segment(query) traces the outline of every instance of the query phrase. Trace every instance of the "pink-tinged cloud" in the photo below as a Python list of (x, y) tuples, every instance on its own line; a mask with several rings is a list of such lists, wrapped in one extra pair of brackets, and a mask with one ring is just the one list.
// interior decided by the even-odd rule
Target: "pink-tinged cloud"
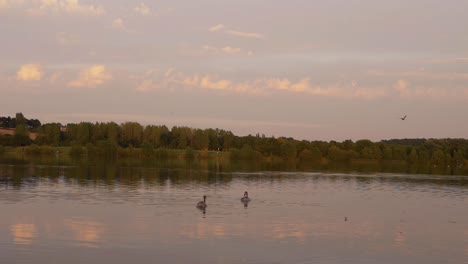
[(231, 88), (232, 86), (232, 82), (228, 80), (211, 80), (213, 79), (209, 76), (206, 76), (202, 78), (200, 83), (200, 87), (205, 89), (222, 90), (227, 90)]
[(407, 81), (403, 80), (398, 80), (394, 85), (394, 89), (401, 98), (410, 99), (420, 99), (420, 98), (436, 100), (468, 98), (468, 94), (467, 92), (468, 88), (460, 89), (449, 89), (441, 87), (430, 87), (422, 85), (419, 86), (411, 85)]
[(16, 75), (17, 79), (23, 81), (37, 81), (41, 80), (43, 73), (39, 64), (26, 64), (21, 66)]
[(240, 48), (237, 48), (229, 46), (226, 46), (221, 49), (224, 53), (230, 54), (234, 54), (242, 52)]
[(29, 14), (34, 15), (45, 15), (50, 13), (61, 14), (81, 15), (86, 16), (100, 16), (106, 13), (101, 6), (97, 6), (89, 4), (81, 4), (79, 0), (40, 0), (38, 1), (33, 1), (33, 3), (39, 3), (39, 5), (36, 5), (28, 10)]
[(248, 38), (263, 39), (266, 37), (263, 35), (258, 33), (246, 32), (239, 31), (233, 30), (230, 30), (226, 31), (227, 34), (239, 37)]
[(144, 80), (137, 86), (136, 90), (140, 92), (145, 92), (155, 90), (156, 90), (160, 87), (152, 80)]
[(79, 78), (68, 83), (69, 86), (73, 87), (82, 88), (80, 87), (89, 88), (93, 88), (99, 86), (108, 81), (112, 79), (112, 75), (109, 73), (104, 65), (94, 65), (90, 67), (83, 69), (80, 73)]
[(389, 72), (385, 71), (373, 70), (368, 71), (368, 75), (378, 77), (386, 77), (403, 78), (408, 79), (432, 81), (437, 80), (459, 80), (461, 81), (468, 80), (468, 73), (460, 72), (434, 72), (422, 70), (416, 71)]
[(10, 4), (9, 1), (5, 0), (0, 0), (0, 9), (4, 8), (8, 8)]
[(214, 32), (219, 31), (225, 28), (226, 27), (222, 24), (217, 24), (219, 25), (216, 25), (208, 29), (210, 32)]
[(125, 31), (126, 29), (123, 19), (119, 17), (119, 18), (114, 19), (112, 23), (112, 27), (117, 30)]
[(410, 96), (410, 92), (408, 88), (409, 85), (407, 81), (403, 80), (398, 80), (396, 84), (395, 83), (394, 88), (400, 96), (405, 97), (406, 97)]
[(157, 90), (178, 88), (191, 89), (216, 90), (226, 92), (244, 93), (254, 95), (267, 95), (279, 92), (300, 93), (312, 96), (321, 96), (343, 98), (357, 98), (369, 100), (381, 98), (387, 96), (388, 92), (384, 89), (380, 88), (372, 88), (360, 87), (356, 81), (351, 82), (349, 86), (338, 86), (334, 85), (326, 86), (315, 86), (311, 84), (310, 78), (304, 78), (296, 82), (294, 82), (286, 78), (274, 78), (256, 79), (248, 81), (238, 81), (220, 78), (210, 75), (187, 75), (181, 72), (177, 72), (174, 68), (170, 68), (164, 73), (159, 73), (155, 75), (149, 76), (148, 75), (141, 77), (142, 79), (135, 89), (141, 92), (147, 92)]
[(228, 79), (209, 74), (201, 74), (188, 75), (178, 71), (173, 68), (169, 68), (166, 72), (160, 72), (154, 73), (150, 76), (146, 75), (135, 78), (140, 80), (138, 85), (134, 86), (137, 91), (144, 92), (167, 89), (212, 90), (223, 92), (241, 93), (253, 95), (272, 95), (280, 93), (303, 94), (307, 96), (331, 97), (344, 99), (377, 100), (384, 98), (404, 98), (408, 100), (417, 100), (421, 98), (428, 98), (432, 100), (441, 100), (457, 98), (467, 98), (468, 88), (464, 89), (450, 89), (435, 87), (415, 86), (405, 79), (401, 79), (397, 81), (392, 85), (385, 87), (379, 86), (375, 87), (363, 86), (355, 80), (351, 80), (347, 83), (339, 82), (335, 84), (314, 84), (311, 78), (307, 77), (296, 81), (286, 78), (276, 78), (276, 77), (239, 81), (232, 79)]
[(263, 39), (266, 37), (263, 34), (251, 32), (246, 32), (237, 30), (233, 30), (229, 29), (224, 25), (223, 24), (219, 24), (207, 29), (211, 32), (223, 32), (226, 34), (238, 37), (246, 38)]
[(251, 51), (243, 51), (241, 48), (237, 47), (229, 46), (225, 46), (221, 48), (216, 47), (208, 45), (204, 45), (202, 48), (206, 51), (213, 54), (217, 54), (234, 55), (249, 55), (247, 56), (253, 55), (253, 52)]
[(134, 10), (137, 14), (139, 14), (143, 16), (147, 16), (154, 15), (156, 14), (144, 3), (141, 3), (135, 7)]

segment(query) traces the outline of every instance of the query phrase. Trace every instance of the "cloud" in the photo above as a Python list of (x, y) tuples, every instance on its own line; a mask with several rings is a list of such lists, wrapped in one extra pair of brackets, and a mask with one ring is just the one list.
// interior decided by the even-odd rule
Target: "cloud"
[(209, 29), (210, 32), (214, 32), (219, 31), (225, 28), (226, 27), (222, 24), (217, 24), (219, 25), (216, 25), (210, 28)]
[(10, 4), (9, 1), (5, 0), (0, 0), (0, 9), (3, 8), (8, 8)]
[(409, 96), (410, 93), (408, 87), (409, 85), (407, 81), (403, 80), (398, 80), (396, 84), (394, 85), (394, 89), (398, 92), (400, 96), (405, 97)]
[(232, 35), (240, 37), (249, 38), (263, 39), (265, 38), (262, 34), (254, 33), (244, 32), (232, 30), (229, 30), (225, 33)]
[(22, 5), (24, 2), (24, 0), (0, 0), (0, 9), (5, 9)]
[(156, 89), (160, 88), (153, 80), (147, 79), (149, 80), (144, 80), (137, 86), (136, 90), (140, 92), (145, 92), (153, 90), (158, 90)]
[(451, 64), (464, 63), (468, 63), (468, 57), (458, 57), (456, 58), (452, 58), (444, 59), (434, 60), (430, 62), (433, 64)]
[(115, 19), (112, 23), (112, 27), (115, 29), (124, 31), (126, 29), (124, 23), (124, 22), (122, 18), (119, 18)]
[(149, 16), (154, 14), (148, 6), (145, 3), (141, 3), (135, 7), (134, 10), (137, 13), (144, 16)]
[(169, 68), (165, 73), (150, 76), (146, 75), (143, 80), (134, 88), (138, 91), (145, 92), (156, 90), (180, 88), (208, 90), (212, 90), (259, 95), (266, 95), (280, 92), (302, 94), (306, 95), (332, 97), (348, 99), (357, 98), (369, 100), (372, 99), (378, 99), (389, 95), (385, 89), (379, 88), (372, 88), (360, 87), (356, 81), (351, 81), (346, 85), (315, 86), (311, 84), (311, 78), (303, 78), (295, 82), (285, 78), (272, 78), (256, 79), (248, 81), (238, 81), (221, 78), (208, 74), (202, 75), (197, 74), (193, 75), (187, 75), (177, 71), (173, 68)]
[(76, 15), (93, 16), (99, 16), (104, 14), (105, 12), (103, 8), (99, 6), (92, 5), (80, 4), (79, 0), (40, 0), (38, 1), (34, 1), (40, 3), (38, 7), (36, 7), (29, 9), (29, 13), (35, 15), (43, 15), (49, 13), (64, 13)]
[(26, 64), (21, 66), (16, 75), (18, 80), (25, 81), (37, 81), (41, 80), (43, 73), (41, 69), (41, 66), (37, 64)]
[(209, 76), (206, 76), (202, 78), (200, 82), (200, 87), (204, 89), (224, 90), (230, 89), (231, 88), (233, 83), (231, 81), (227, 80), (211, 80), (213, 79)]
[(416, 71), (404, 71), (400, 72), (396, 71), (394, 72), (390, 72), (374, 70), (368, 71), (368, 75), (378, 77), (388, 77), (405, 78), (409, 78), (423, 80), (468, 80), (468, 73), (458, 72), (434, 72), (422, 70)]
[(450, 89), (435, 87), (415, 86), (405, 79), (401, 79), (392, 84), (385, 86), (366, 86), (353, 79), (345, 82), (340, 80), (338, 83), (324, 84), (316, 84), (310, 77), (306, 77), (295, 80), (287, 78), (270, 77), (266, 78), (259, 78), (241, 81), (233, 79), (223, 78), (215, 75), (207, 74), (196, 74), (188, 75), (177, 71), (173, 68), (169, 68), (167, 71), (155, 72), (137, 77), (136, 80), (141, 80), (135, 88), (137, 91), (144, 92), (180, 89), (214, 91), (226, 93), (238, 93), (254, 95), (295, 94), (307, 96), (337, 98), (345, 100), (379, 100), (387, 98), (404, 98), (410, 100), (428, 99), (435, 100), (448, 100), (464, 98), (468, 98), (468, 88), (464, 87), (461, 89)]
[(227, 34), (239, 37), (246, 38), (264, 39), (265, 37), (264, 35), (257, 33), (250, 32), (246, 32), (235, 30), (231, 30), (222, 24), (218, 24), (208, 29), (210, 32), (223, 32), (226, 34)]
[(416, 86), (410, 85), (410, 83), (405, 80), (398, 80), (393, 87), (398, 94), (401, 98), (410, 99), (426, 99), (428, 98), (437, 100), (444, 99), (466, 98), (468, 94), (466, 93), (467, 89), (466, 87), (462, 89), (447, 89), (439, 87)]
[(241, 52), (241, 49), (239, 48), (237, 48), (229, 46), (226, 46), (221, 49), (224, 53), (231, 54), (236, 54)]
[(48, 80), (51, 84), (55, 84), (60, 82), (63, 81), (63, 73), (61, 72), (56, 72), (52, 74), (51, 74), (48, 79)]
[(165, 72), (165, 77), (167, 77), (171, 76), (171, 75), (175, 70), (175, 68), (171, 67)]
[(112, 79), (112, 75), (109, 73), (104, 65), (93, 65), (93, 66), (83, 69), (80, 73), (80, 74), (79, 78), (68, 83), (69, 86), (74, 87), (80, 88), (83, 87), (93, 88), (98, 86), (101, 85), (107, 81)]
[(242, 54), (251, 56), (254, 53), (251, 51), (246, 52), (241, 49), (241, 48), (229, 46), (225, 46), (221, 48), (219, 48), (212, 46), (206, 45), (202, 47), (205, 50), (214, 53), (220, 53), (230, 55), (237, 55)]

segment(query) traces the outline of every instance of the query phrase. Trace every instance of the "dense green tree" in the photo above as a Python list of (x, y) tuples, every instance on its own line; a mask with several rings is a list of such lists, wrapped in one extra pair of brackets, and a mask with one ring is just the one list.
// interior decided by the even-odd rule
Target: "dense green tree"
[(150, 125), (144, 128), (143, 138), (143, 142), (146, 144), (149, 144), (156, 148), (160, 146), (161, 136), (161, 132), (159, 127)]
[(27, 125), (27, 121), (25, 117), (24, 117), (22, 113), (16, 113), (16, 118), (15, 116), (16, 122), (16, 126), (17, 126), (21, 125), (26, 127)]
[(219, 147), (220, 149), (219, 138), (219, 133), (218, 135), (219, 130), (217, 129), (209, 129), (205, 130), (208, 135), (209, 141), (209, 149), (212, 150), (218, 150)]
[(14, 136), (15, 145), (18, 146), (24, 146), (29, 144), (30, 142), (29, 136), (29, 132), (26, 128), (25, 125), (17, 125), (15, 129)]
[(139, 147), (142, 142), (143, 132), (143, 128), (139, 123), (133, 122), (126, 122), (121, 125), (120, 144), (123, 146), (130, 146)]
[(155, 155), (155, 151), (153, 145), (149, 143), (143, 143), (142, 146), (142, 154), (146, 157), (150, 157)]
[(391, 147), (386, 145), (383, 145), (382, 150), (382, 158), (385, 160), (393, 160), (393, 152)]
[(328, 153), (328, 158), (332, 161), (348, 161), (353, 158), (353, 153), (350, 151), (341, 150), (340, 148), (334, 145), (333, 145), (329, 148)]
[(228, 151), (233, 145), (234, 138), (234, 134), (230, 131), (224, 131), (223, 136), (223, 147), (222, 145), (223, 150)]
[(432, 153), (431, 162), (431, 163), (436, 164), (445, 164), (446, 162), (446, 157), (443, 151), (439, 149), (437, 149)]
[(36, 142), (40, 144), (44, 144), (57, 146), (61, 144), (61, 139), (60, 124), (54, 123), (50, 123), (42, 125), (38, 132), (38, 136), (37, 137)]
[(392, 156), (394, 160), (406, 160), (407, 156), (406, 153), (406, 149), (402, 146), (394, 146), (396, 145), (392, 146)]
[(288, 160), (292, 160), (296, 158), (297, 152), (296, 145), (293, 143), (289, 141), (285, 142), (284, 141), (281, 145), (281, 157), (284, 159)]
[(207, 133), (203, 130), (199, 129), (195, 129), (194, 134), (194, 142), (193, 147), (198, 150), (208, 150), (209, 144), (209, 140), (208, 133)]
[(427, 151), (423, 148), (418, 151), (418, 161), (421, 163), (426, 163), (430, 161), (430, 156), (428, 151)]
[(462, 149), (457, 149), (459, 150), (455, 150), (453, 156), (453, 161), (457, 166), (462, 165), (463, 165), (465, 161), (464, 152)]
[(85, 145), (89, 143), (91, 143), (92, 131), (93, 124), (88, 122), (82, 122), (78, 124), (77, 131), (77, 142), (78, 142), (83, 145)]
[(355, 149), (362, 157), (363, 155), (362, 151), (367, 148), (367, 151), (372, 148), (373, 144), (370, 140), (364, 139), (362, 140), (360, 140), (356, 141), (355, 145)]
[(300, 161), (304, 162), (307, 161), (314, 162), (318, 162), (321, 160), (322, 156), (322, 155), (319, 149), (315, 146), (310, 149), (311, 150), (307, 149), (302, 150), (298, 156), (300, 160)]
[(412, 164), (417, 163), (419, 161), (419, 157), (417, 152), (416, 149), (417, 148), (412, 147), (410, 152), (408, 156), (407, 157), (407, 161)]
[(118, 143), (119, 135), (120, 128), (119, 125), (114, 122), (111, 122), (107, 124), (107, 126), (106, 139), (116, 145)]

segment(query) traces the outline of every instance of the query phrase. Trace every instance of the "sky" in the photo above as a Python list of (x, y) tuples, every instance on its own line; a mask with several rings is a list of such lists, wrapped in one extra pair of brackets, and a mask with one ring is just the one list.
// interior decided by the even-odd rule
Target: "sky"
[[(51, 122), (112, 121), (118, 122), (137, 121), (144, 125), (188, 126), (198, 128), (217, 128), (231, 130), (237, 135), (260, 134), (278, 137), (283, 136), (309, 140), (384, 139), (401, 138), (468, 138), (468, 0), (391, 0), (287, 0), (170, 0), (140, 1), (108, 0), (93, 1), (77, 0), (0, 0), (0, 116), (13, 116), (20, 111), (28, 118), (37, 118), (43, 123)], [(408, 115), (404, 122), (399, 118)]]

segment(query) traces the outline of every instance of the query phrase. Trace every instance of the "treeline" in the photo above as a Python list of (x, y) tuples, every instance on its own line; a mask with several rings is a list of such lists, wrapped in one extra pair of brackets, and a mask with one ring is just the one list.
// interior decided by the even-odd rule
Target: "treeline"
[(37, 119), (26, 119), (23, 115), (22, 113), (17, 113), (15, 117), (9, 117), (11, 116), (5, 117), (0, 117), (0, 128), (4, 128), (7, 129), (12, 128), (16, 128), (17, 124), (26, 126), (29, 129), (33, 130), (38, 128), (41, 126), (41, 122)]
[(335, 142), (298, 140), (282, 137), (277, 138), (260, 135), (236, 136), (232, 132), (221, 129), (200, 129), (181, 126), (175, 126), (170, 129), (164, 125), (157, 126), (153, 125), (144, 126), (135, 122), (127, 122), (120, 124), (112, 122), (81, 122), (64, 126), (58, 123), (50, 123), (44, 124), (37, 128), (37, 138), (33, 141), (27, 137), (28, 130), (23, 127), (15, 130), (15, 136), (7, 135), (0, 136), (0, 145), (7, 146), (25, 146), (33, 144), (33, 149), (40, 152), (38, 146), (70, 146), (72, 155), (94, 154), (110, 156), (142, 156), (162, 158), (169, 156), (167, 149), (185, 150), (185, 157), (192, 158), (196, 157), (193, 151), (216, 151), (229, 152), (231, 159), (259, 160), (268, 158), (293, 161), (316, 162), (336, 161), (343, 162), (359, 159), (370, 160), (405, 161), (411, 163), (453, 164), (461, 167), (468, 158), (468, 139), (413, 139), (387, 140), (376, 142), (366, 140)]

